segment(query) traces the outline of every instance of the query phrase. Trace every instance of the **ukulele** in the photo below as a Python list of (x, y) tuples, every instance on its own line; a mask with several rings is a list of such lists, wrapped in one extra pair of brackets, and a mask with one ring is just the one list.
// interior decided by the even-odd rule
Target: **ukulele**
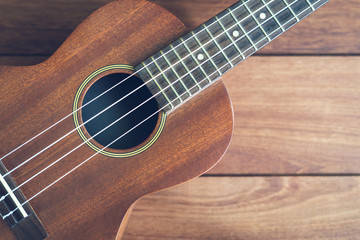
[(49, 59), (37, 65), (24, 67), (0, 66), (0, 121), (1, 125), (0, 146), (0, 240), (85, 239), (120, 239), (132, 208), (136, 201), (147, 194), (179, 184), (199, 176), (215, 165), (225, 153), (231, 139), (233, 127), (233, 117), (232, 106), (221, 76), (324, 4), (328, 0), (241, 0), (189, 33), (182, 23), (171, 13), (155, 4), (144, 0), (117, 0), (99, 9), (85, 20)]

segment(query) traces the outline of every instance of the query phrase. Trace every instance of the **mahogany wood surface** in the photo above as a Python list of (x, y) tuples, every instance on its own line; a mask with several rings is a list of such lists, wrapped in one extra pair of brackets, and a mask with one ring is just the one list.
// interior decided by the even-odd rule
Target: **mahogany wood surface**
[[(262, 57), (256, 56), (249, 59), (223, 77), (233, 104), (235, 117), (234, 122), (234, 134), (229, 149), (222, 160), (208, 174), (243, 174), (247, 175), (256, 174), (360, 174), (360, 168), (360, 79), (360, 57), (297, 56), (279, 57)], [(31, 62), (32, 58), (12, 57), (2, 57), (0, 62), (9, 63), (17, 61), (27, 61)]]
[[(91, 13), (112, 0), (38, 0), (34, 1), (12, 0), (0, 0), (0, 55), (51, 55), (62, 43), (73, 30)], [(332, 0), (310, 17), (260, 51), (263, 54), (305, 54), (354, 54), (360, 52), (360, 44), (358, 40), (360, 36), (360, 23), (359, 19), (360, 9), (360, 0)], [(156, 0), (155, 2), (169, 9), (177, 16), (190, 28), (194, 28), (235, 2), (237, 0)]]
[[(234, 104), (235, 120), (235, 132), (228, 154), (210, 173), (208, 177), (195, 180), (182, 186), (167, 190), (145, 197), (137, 203), (126, 230), (124, 239), (321, 239), (359, 239), (359, 178), (348, 174), (359, 175), (359, 98), (359, 57), (345, 57), (359, 54), (359, 0), (332, 0), (324, 7), (259, 52), (265, 55), (291, 55), (284, 57), (252, 57), (225, 76), (224, 80)], [(0, 63), (8, 65), (34, 64), (43, 61), (58, 48), (73, 29), (92, 12), (111, 0), (55, 0), (50, 2), (46, 0), (30, 1), (14, 1), (0, 0)], [(162, 5), (174, 12), (188, 27), (193, 28), (231, 4), (235, 0), (156, 0)], [(277, 175), (310, 174), (306, 177), (263, 177), (262, 174)], [(308, 57), (301, 55), (337, 54), (345, 56)], [(236, 177), (240, 174), (250, 175), (259, 174), (259, 177)], [(218, 174), (232, 176), (227, 178), (218, 177)], [(291, 79), (301, 72), (302, 76), (296, 76), (296, 82)], [(251, 76), (251, 82), (247, 80), (246, 74)], [(257, 71), (260, 62), (262, 71)], [(318, 72), (324, 65), (326, 70)], [(0, 225), (3, 235), (5, 227)], [(347, 177), (333, 177), (340, 174)], [(271, 79), (270, 85), (265, 79)]]
[[(149, 193), (173, 186), (201, 175), (217, 163), (227, 149), (233, 131), (233, 113), (228, 94), (222, 82), (218, 81), (196, 97), (171, 113), (168, 117), (163, 133), (150, 149), (137, 156), (121, 159), (109, 158), (99, 155), (92, 157), (95, 152), (86, 146), (80, 148), (21, 188), (25, 196), (29, 199), (71, 170), (86, 159), (92, 156), (91, 160), (33, 199), (30, 203), (42, 222), (49, 235), (48, 239), (115, 239), (124, 216), (131, 205), (139, 198)], [(99, 68), (112, 64), (127, 64), (134, 65), (179, 36), (184, 30), (183, 24), (168, 11), (151, 2), (135, 0), (124, 0), (110, 3), (94, 13), (83, 22), (52, 57), (38, 65), (27, 67), (0, 67), (0, 112), (1, 145), (0, 156), (5, 154), (71, 112), (73, 99), (79, 86), (84, 79)], [(59, 158), (83, 142), (75, 131), (54, 147), (11, 174), (19, 185)], [(9, 171), (74, 128), (73, 119), (68, 118), (60, 124), (2, 161)], [(0, 234), (0, 239), (7, 240), (7, 235), (4, 239)]]
[(164, 239), (215, 240), (223, 239), (230, 240), (288, 240), (292, 239), (307, 240), (354, 240), (359, 239), (360, 231), (360, 177), (251, 177), (245, 178), (223, 177), (201, 177), (189, 183), (151, 195), (143, 199), (136, 205), (124, 236), (123, 240), (160, 240)]

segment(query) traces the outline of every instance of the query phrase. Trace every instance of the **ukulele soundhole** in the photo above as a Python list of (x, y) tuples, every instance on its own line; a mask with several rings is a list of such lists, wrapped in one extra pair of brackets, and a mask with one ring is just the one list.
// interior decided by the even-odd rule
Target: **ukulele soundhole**
[[(87, 132), (96, 142), (103, 146), (113, 149), (120, 150), (129, 149), (137, 146), (144, 142), (153, 132), (159, 119), (158, 114), (153, 114), (158, 111), (158, 104), (146, 86), (140, 87), (145, 83), (140, 79), (132, 75), (128, 80), (129, 74), (121, 73), (114, 73), (101, 78), (92, 84), (85, 94), (82, 104), (83, 106), (81, 113), (82, 121)], [(99, 97), (103, 92), (107, 92)], [(101, 112), (104, 112), (97, 116), (95, 116)], [(109, 107), (106, 111), (103, 110)]]

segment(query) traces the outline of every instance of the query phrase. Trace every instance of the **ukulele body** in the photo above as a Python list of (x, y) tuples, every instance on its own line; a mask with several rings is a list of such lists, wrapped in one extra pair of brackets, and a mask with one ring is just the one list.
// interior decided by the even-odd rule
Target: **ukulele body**
[[(30, 205), (39, 218), (48, 234), (48, 239), (62, 240), (67, 239), (120, 239), (131, 208), (136, 201), (147, 194), (182, 183), (203, 174), (218, 162), (226, 150), (231, 138), (233, 127), (233, 115), (231, 103), (222, 81), (218, 81), (168, 115), (161, 135), (146, 151), (134, 156), (123, 158), (107, 157), (99, 154), (30, 201)], [(99, 9), (84, 21), (49, 59), (38, 65), (26, 67), (0, 66), (0, 132), (0, 156), (3, 156), (62, 118), (72, 112), (73, 101), (79, 87), (86, 78), (97, 70), (109, 65), (124, 64), (134, 66), (186, 32), (185, 27), (175, 16), (156, 4), (143, 0), (119, 0), (111, 3)], [(85, 145), (20, 188), (27, 200), (68, 172), (96, 152)], [(57, 144), (11, 174), (18, 185), (22, 183), (83, 142), (75, 131)], [(68, 117), (55, 127), (3, 160), (4, 165), (10, 170), (75, 128), (73, 117)], [(4, 221), (0, 221), (0, 240), (16, 240), (10, 228)], [(129, 72), (121, 69), (114, 69), (98, 75), (98, 79), (110, 73)]]

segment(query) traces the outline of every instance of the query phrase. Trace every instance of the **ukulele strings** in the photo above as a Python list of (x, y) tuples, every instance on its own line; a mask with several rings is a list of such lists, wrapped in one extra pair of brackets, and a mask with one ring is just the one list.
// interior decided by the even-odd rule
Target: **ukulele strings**
[[(3, 177), (5, 177), (15, 171), (35, 158), (71, 134), (100, 115), (108, 110), (144, 86), (149, 82), (169, 70), (174, 66), (183, 60), (179, 60), (149, 80), (121, 98), (95, 115), (74, 129), (64, 135), (38, 152), (21, 163), (6, 173)], [(228, 34), (228, 31), (235, 26), (252, 17), (253, 14), (268, 7), (268, 4), (276, 0), (272, 0), (257, 10), (252, 14), (243, 19), (237, 23), (236, 22), (223, 33), (220, 34), (213, 39), (215, 40), (225, 34)], [(127, 77), (125, 79), (116, 84), (89, 102), (72, 113), (74, 113), (81, 109), (104, 94), (108, 92), (112, 89), (119, 85), (123, 82), (127, 80)], [(211, 40), (202, 45), (205, 47), (213, 41)], [(222, 17), (224, 17), (228, 14), (232, 14), (237, 8), (234, 9)], [(190, 72), (185, 75), (181, 76), (181, 78), (191, 73), (199, 67), (197, 67)], [(191, 56), (192, 53), (190, 53), (184, 57), (184, 60)], [(254, 31), (257, 27), (255, 27), (250, 31), (246, 34), (249, 34)], [(208, 29), (206, 27), (194, 35), (195, 36), (202, 31)], [(207, 27), (209, 27), (213, 24), (218, 23), (221, 18), (216, 21)], [(245, 35), (238, 39), (237, 41), (244, 39)], [(287, 6), (279, 11), (280, 12), (288, 8)], [(195, 51), (196, 51), (202, 48), (200, 45)], [(90, 140), (97, 136), (94, 136), (88, 140)], [(4, 156), (3, 158), (12, 153), (10, 152), (9, 154)], [(265, 22), (263, 24), (270, 20), (270, 18)], [(104, 132), (107, 129), (103, 129)], [(242, 4), (238, 7), (243, 6)], [(293, 3), (289, 5), (291, 6), (293, 4)], [(190, 39), (188, 37), (187, 41)], [(158, 60), (161, 56), (157, 58)], [(132, 76), (131, 74), (128, 78)], [(0, 161), (3, 159), (1, 157)], [(12, 152), (16, 151), (16, 149), (13, 151)], [(179, 44), (177, 47), (181, 45)], [(142, 70), (140, 69), (138, 72)], [(166, 55), (167, 53), (163, 54)], [(137, 72), (133, 73), (136, 74)], [(57, 122), (60, 123), (61, 121)], [(168, 85), (171, 86), (173, 85)], [(165, 88), (164, 90), (168, 87)], [(52, 127), (48, 128), (49, 129)]]
[[(114, 143), (133, 130), (161, 111), (171, 103), (170, 101), (168, 104), (163, 107), (138, 124), (116, 139), (112, 142), (91, 156), (71, 170), (59, 178), (43, 189), (37, 193), (29, 199), (20, 205), (23, 206), (35, 198), (55, 184), (80, 167), (102, 151)], [(7, 214), (7, 215), (3, 216), (3, 220), (4, 219), (8, 217), (15, 212), (18, 208), (15, 208), (15, 209)], [(309, 6), (300, 13), (297, 15), (300, 15), (309, 9), (312, 6)], [(297, 18), (293, 17), (291, 19), (287, 21), (284, 25), (288, 24), (288, 23)], [(270, 33), (270, 35), (280, 29), (280, 27)], [(266, 39), (266, 36), (257, 42), (258, 43)], [(244, 53), (248, 51), (254, 47), (252, 45), (251, 47), (247, 49)], [(219, 69), (221, 69), (228, 65), (226, 64)], [(210, 75), (211, 76), (216, 73), (216, 71)], [(206, 78), (201, 81), (199, 82), (201, 82), (207, 79)], [(2, 202), (3, 198), (3, 197), (0, 199)], [(174, 101), (178, 99), (179, 98), (172, 100)], [(318, 0), (316, 3), (320, 1), (321, 0)], [(307, 14), (308, 16), (311, 12)], [(292, 26), (297, 23), (294, 23)], [(206, 60), (209, 61), (210, 59)], [(221, 52), (217, 53), (218, 54)]]
[[(130, 75), (102, 93), (92, 99), (88, 102), (69, 114), (64, 117), (52, 125), (17, 147), (11, 151), (0, 158), (0, 162), (1, 161), (12, 154), (31, 142), (43, 134), (59, 124), (74, 114), (94, 101), (107, 93), (129, 79), (147, 67), (155, 62), (163, 56), (159, 56), (158, 58), (154, 59), (135, 72)], [(216, 21), (207, 26), (194, 35), (195, 36), (199, 34), (203, 31), (206, 31), (208, 27), (210, 27), (217, 22), (223, 18), (231, 14), (236, 10), (244, 5), (239, 5), (239, 6), (230, 11)], [(182, 60), (176, 61), (176, 63), (162, 71), (158, 74), (133, 91), (131, 94), (145, 85), (153, 79), (159, 76), (170, 69), (173, 66), (179, 63)], [(83, 124), (74, 129), (53, 143), (50, 147), (63, 139), (70, 134), (85, 125), (87, 123), (83, 123)], [(176, 46), (174, 46), (174, 50), (180, 46), (180, 45), (184, 44), (193, 37), (189, 37), (189, 38), (180, 43)], [(263, 5), (266, 6), (276, 0), (271, 0), (271, 1)], [(26, 162), (17, 166), (15, 170), (25, 164)], [(252, 15), (249, 16), (238, 22), (241, 23), (245, 20)], [(185, 59), (190, 56), (191, 56), (191, 52), (183, 58)], [(120, 101), (129, 96), (130, 95), (125, 95)], [(173, 50), (169, 49), (164, 55), (168, 53)], [(202, 47), (198, 47), (195, 51), (199, 50)], [(42, 150), (41, 152), (45, 151), (47, 148)], [(256, 13), (259, 9), (253, 12)], [(93, 118), (88, 120), (89, 121), (93, 120)], [(102, 112), (108, 110), (108, 109), (102, 111)], [(215, 39), (219, 37), (218, 35)], [(8, 174), (12, 173), (10, 171)]]
[[(145, 119), (116, 139), (107, 145), (85, 160), (75, 167), (59, 178), (47, 186), (20, 205), (23, 206), (29, 202), (54, 185), (58, 182), (83, 165), (94, 157), (102, 151), (114, 143), (119, 140), (124, 136), (154, 116), (168, 106), (173, 102), (179, 99), (186, 92), (178, 96), (180, 97), (173, 100), (149, 116)], [(8, 213), (7, 215), (3, 216), (3, 219), (5, 219), (14, 213), (19, 208), (15, 208), (15, 209)], [(26, 182), (14, 189), (11, 191), (14, 191), (24, 185)], [(0, 199), (0, 202), (7, 196), (7, 194)], [(208, 78), (205, 78), (198, 83), (200, 83), (206, 80)], [(195, 85), (188, 90), (191, 90), (197, 85)], [(217, 72), (215, 72), (210, 75), (211, 77), (212, 75)], [(226, 65), (220, 68), (221, 69), (226, 66)], [(216, 79), (214, 82), (217, 81)]]
[[(190, 72), (184, 75), (179, 79), (174, 82), (173, 83), (173, 84), (180, 80), (187, 75), (205, 63), (211, 59), (208, 59), (208, 60), (204, 62), (196, 68), (194, 69)], [(155, 96), (160, 93), (163, 93), (163, 91), (162, 91), (158, 93), (144, 102), (140, 105), (135, 108), (137, 108), (144, 104)], [(103, 129), (91, 138), (87, 140), (90, 140), (100, 133), (101, 132), (105, 130), (106, 129)], [(120, 120), (126, 116), (122, 116), (122, 117), (111, 124), (112, 125), (116, 122)], [(270, 35), (280, 29), (278, 28), (271, 32)], [(247, 49), (244, 53), (254, 47), (252, 45), (251, 47)], [(285, 25), (291, 21), (295, 19), (293, 18), (284, 24)], [(171, 85), (170, 85), (163, 89), (164, 90), (168, 89), (166, 88), (173, 86)], [(266, 39), (266, 37), (262, 39), (258, 42), (258, 43), (265, 39)], [(248, 32), (251, 33), (255, 28)], [(225, 50), (229, 47), (232, 45), (230, 45), (223, 50)], [(73, 149), (72, 151), (67, 154), (65, 155), (67, 155), (74, 151)], [(236, 42), (242, 39), (241, 38), (235, 41)], [(305, 12), (309, 7), (306, 9), (302, 11)], [(24, 185), (26, 183), (23, 183), (20, 187)], [(217, 53), (217, 54), (212, 57), (214, 57), (220, 53)], [(84, 144), (84, 143), (77, 147), (77, 148)], [(281, 11), (285, 9), (286, 9), (286, 7), (281, 10)], [(136, 109), (134, 109), (130, 111), (132, 112), (133, 111)], [(267, 22), (263, 22), (264, 25)], [(108, 129), (106, 128), (111, 127), (109, 126), (105, 128)], [(4, 197), (0, 199), (1, 201)], [(299, 15), (302, 14), (301, 12)], [(269, 18), (267, 21), (270, 20)], [(102, 150), (98, 151), (101, 152), (101, 151)], [(221, 67), (222, 68), (225, 66)], [(13, 189), (16, 190), (18, 189)], [(177, 100), (176, 98), (175, 100)], [(129, 114), (130, 112), (129, 113), (126, 114)], [(39, 175), (38, 173), (37, 175)]]

